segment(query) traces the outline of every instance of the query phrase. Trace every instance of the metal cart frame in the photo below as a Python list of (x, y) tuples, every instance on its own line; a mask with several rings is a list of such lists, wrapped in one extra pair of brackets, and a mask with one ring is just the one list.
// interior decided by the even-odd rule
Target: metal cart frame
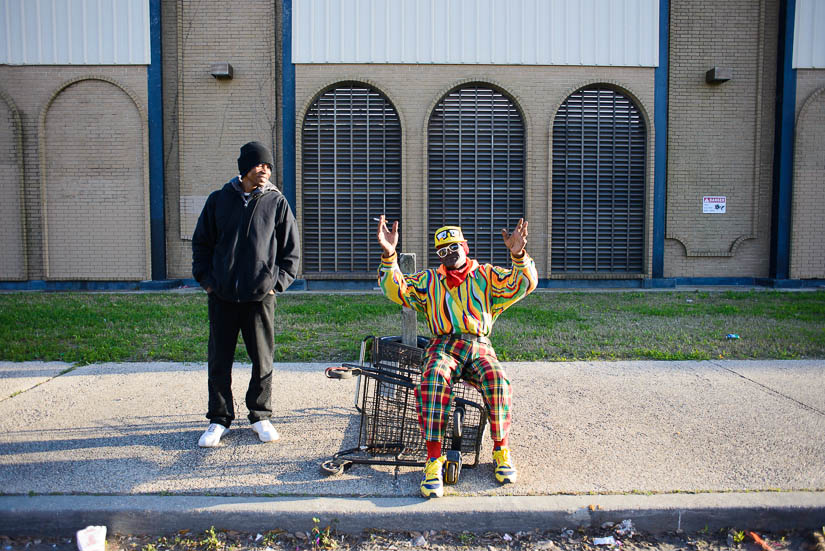
[[(415, 394), (420, 382), (424, 351), (430, 340), (418, 336), (418, 347), (402, 345), (399, 337), (379, 337), (369, 336), (362, 341), (359, 364), (344, 364), (340, 367), (328, 368), (325, 373), (330, 378), (347, 378), (358, 376), (355, 394), (355, 406), (360, 414), (359, 440), (357, 447), (340, 451), (320, 466), (329, 475), (339, 474), (358, 464), (422, 467), (426, 462), (426, 447), (418, 421)], [(457, 481), (462, 465), (462, 453), (471, 456), (472, 460), (465, 466), (473, 468), (479, 463), (480, 450), (486, 426), (487, 414), (480, 392), (463, 381), (453, 385), (451, 405), (446, 421), (447, 430), (442, 441), (443, 448), (448, 450), (445, 471), (445, 482), (452, 485)], [(366, 357), (369, 350), (369, 362)]]

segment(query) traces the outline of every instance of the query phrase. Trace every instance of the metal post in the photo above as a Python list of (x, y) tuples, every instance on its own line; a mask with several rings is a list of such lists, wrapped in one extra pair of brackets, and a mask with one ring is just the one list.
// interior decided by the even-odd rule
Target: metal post
[[(417, 342), (417, 335), (416, 314), (411, 308), (402, 307), (402, 312), (401, 316), (402, 322), (402, 344), (409, 346), (416, 346)], [(401, 253), (398, 260), (401, 273), (408, 274), (416, 272), (416, 255), (413, 253)]]

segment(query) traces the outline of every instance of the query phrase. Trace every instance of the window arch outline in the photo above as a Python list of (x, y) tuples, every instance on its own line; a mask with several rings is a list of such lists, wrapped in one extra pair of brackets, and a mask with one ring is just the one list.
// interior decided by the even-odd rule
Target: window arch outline
[[(471, 77), (456, 81), (440, 90), (426, 111), (422, 126), (423, 138), (423, 173), (425, 178), (427, 199), (425, 207), (422, 211), (423, 225), (427, 230), (425, 241), (425, 257), (429, 266), (438, 264), (432, 245), (432, 233), (439, 225), (431, 222), (431, 206), (430, 196), (432, 184), (430, 170), (432, 162), (430, 128), (438, 108), (454, 93), (460, 90), (473, 87), (490, 90), (504, 97), (514, 109), (520, 120), (522, 137), (520, 146), (522, 151), (521, 166), (521, 211), (514, 217), (511, 224), (509, 220), (504, 225), (513, 226), (520, 216), (527, 218), (527, 208), (529, 184), (529, 137), (531, 133), (531, 120), (522, 100), (500, 83), (492, 79)], [(481, 249), (478, 242), (479, 236), (500, 235), (494, 223), (477, 232), (467, 230), (465, 223), (462, 227), (470, 245), (471, 256), (480, 256), (476, 253)], [(489, 249), (498, 249), (496, 237), (493, 236)], [(494, 263), (509, 263), (509, 259), (497, 258)], [(479, 258), (480, 262), (492, 261), (492, 258)], [(445, 221), (461, 225), (458, 220)], [(496, 251), (501, 255), (501, 251)]]
[[(550, 121), (548, 146), (549, 150), (548, 161), (548, 179), (549, 187), (547, 195), (547, 235), (550, 236), (547, 260), (547, 272), (551, 278), (562, 278), (571, 275), (586, 277), (596, 274), (610, 274), (612, 278), (641, 277), (650, 271), (650, 227), (652, 223), (653, 150), (655, 142), (655, 130), (648, 112), (639, 94), (625, 83), (611, 80), (590, 80), (581, 82), (568, 90), (560, 101), (556, 104)], [(625, 98), (636, 111), (639, 117), (641, 129), (644, 133), (644, 142), (641, 158), (643, 162), (641, 189), (641, 195), (644, 201), (641, 211), (641, 258), (639, 270), (630, 272), (614, 271), (573, 271), (553, 272), (553, 226), (554, 222), (553, 189), (555, 184), (554, 163), (554, 156), (556, 152), (555, 135), (555, 126), (559, 112), (572, 96), (589, 89), (605, 89)]]
[[(398, 195), (397, 207), (387, 212), (388, 218), (402, 220), (403, 209), (404, 169), (404, 135), (406, 124), (395, 100), (382, 86), (369, 79), (361, 78), (349, 78), (330, 81), (319, 88), (304, 105), (296, 119), (296, 167), (301, 172), (298, 181), (300, 187), (296, 196), (299, 223), (301, 227), (302, 236), (306, 236), (308, 228), (306, 221), (308, 206), (306, 200), (307, 189), (306, 150), (307, 145), (304, 133), (308, 118), (315, 107), (324, 96), (339, 89), (352, 88), (368, 89), (382, 99), (386, 106), (390, 108), (398, 124), (398, 174), (396, 195)], [(302, 239), (302, 274), (305, 278), (338, 279), (374, 277), (373, 263), (376, 269), (381, 251), (374, 238), (375, 222), (371, 219), (381, 213), (377, 211), (368, 213), (364, 218), (367, 222), (364, 244), (366, 248), (364, 259), (368, 268), (364, 270), (338, 270), (336, 257), (335, 267), (331, 270), (324, 270), (320, 259), (324, 253), (319, 240), (317, 269), (313, 269), (315, 261), (308, 267), (307, 252), (307, 238)], [(310, 246), (315, 244), (310, 240)], [(318, 234), (320, 240), (320, 228)]]
[(144, 277), (149, 278), (152, 270), (151, 261), (151, 246), (149, 242), (151, 230), (150, 225), (149, 155), (148, 118), (146, 110), (132, 89), (116, 80), (107, 76), (96, 74), (89, 74), (71, 78), (58, 85), (40, 109), (38, 117), (38, 161), (40, 172), (40, 191), (41, 209), (43, 213), (41, 227), (42, 235), (41, 239), (43, 272), (46, 279), (50, 279), (47, 203), (47, 193), (46, 186), (48, 174), (46, 158), (47, 151), (46, 120), (54, 101), (68, 89), (76, 84), (86, 81), (101, 81), (112, 85), (130, 98), (137, 112), (141, 122), (140, 127), (142, 146), (142, 160), (144, 207), (144, 237), (145, 247), (144, 260), (145, 272)]

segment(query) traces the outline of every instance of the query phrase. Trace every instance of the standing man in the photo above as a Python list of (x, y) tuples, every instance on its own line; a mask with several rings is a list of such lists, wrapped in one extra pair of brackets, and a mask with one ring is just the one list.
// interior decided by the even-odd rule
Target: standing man
[(297, 275), (300, 245), (295, 219), (286, 199), (269, 180), (273, 165), (272, 153), (260, 142), (250, 142), (241, 147), (238, 162), (239, 175), (209, 195), (193, 235), (193, 276), (207, 292), (209, 320), (208, 371), (208, 428), (199, 439), (199, 447), (216, 447), (235, 417), (231, 386), (231, 372), (239, 331), (252, 364), (252, 375), (246, 395), (249, 420), (262, 443), (277, 440), (279, 435), (271, 423), (271, 398), (274, 344), (274, 310), (277, 293), (285, 291)]
[(397, 263), (396, 248), (399, 237), (397, 220), (389, 230), (383, 215), (379, 219), (377, 237), (383, 252), (378, 277), (379, 284), (385, 296), (394, 302), (423, 313), (433, 337), (425, 353), (420, 385), (416, 391), (417, 409), (426, 444), (428, 456), (420, 489), (424, 497), (441, 497), (443, 493), (443, 470), (446, 457), (442, 455), (441, 448), (453, 385), (460, 380), (466, 381), (481, 392), (490, 417), (496, 480), (500, 483), (515, 483), (517, 472), (510, 456), (508, 436), (511, 418), (511, 386), (489, 340), (493, 324), (502, 312), (534, 290), (537, 284), (537, 274), (534, 261), (525, 251), (528, 223), (521, 218), (512, 234), (502, 228), (502, 237), (511, 254), (512, 270), (468, 259), (469, 249), (460, 227), (446, 225), (435, 232), (434, 244), (442, 265), (409, 275), (402, 274)]

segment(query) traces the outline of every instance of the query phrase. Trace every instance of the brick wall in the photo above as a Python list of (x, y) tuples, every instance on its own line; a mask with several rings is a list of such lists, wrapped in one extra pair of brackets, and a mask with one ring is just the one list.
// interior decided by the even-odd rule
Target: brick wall
[[(163, 37), (165, 170), (167, 239), (167, 277), (191, 277), (191, 236), (206, 196), (236, 175), (239, 147), (248, 141), (259, 140), (275, 151), (278, 129), (277, 92), (281, 84), (278, 62), (276, 4), (273, 0), (210, 1), (182, 0), (178, 2), (164, 2), (162, 6), (164, 27)], [(217, 80), (210, 73), (211, 64), (228, 61), (234, 68), (234, 77), (230, 80)]]
[(825, 164), (822, 153), (825, 140), (825, 70), (799, 70), (797, 74), (797, 112), (794, 151), (790, 277), (795, 279), (816, 278), (825, 278), (825, 246), (822, 239), (825, 234)]
[[(148, 221), (148, 161), (146, 128), (147, 74), (144, 66), (121, 67), (0, 66), (0, 90), (17, 105), (22, 126), (22, 151), (23, 173), (23, 202), (20, 212), (25, 223), (24, 240), (28, 264), (24, 279), (60, 279), (133, 280), (146, 279), (150, 276)], [(0, 137), (0, 150), (7, 149), (9, 137), (4, 133)], [(112, 209), (108, 213), (98, 210), (104, 202)], [(10, 191), (4, 182), (4, 203)]]
[(536, 260), (540, 276), (548, 277), (549, 271), (551, 186), (550, 175), (551, 151), (550, 139), (554, 113), (569, 94), (588, 83), (610, 82), (626, 90), (647, 118), (648, 142), (648, 184), (646, 224), (646, 272), (650, 269), (650, 248), (652, 225), (652, 176), (654, 133), (652, 125), (654, 72), (648, 68), (605, 68), (583, 67), (435, 65), (343, 65), (296, 65), (296, 192), (300, 224), (301, 198), (301, 127), (304, 114), (318, 94), (336, 82), (355, 80), (371, 85), (387, 96), (398, 112), (402, 126), (402, 151), (403, 225), (401, 229), (406, 251), (416, 253), (420, 267), (431, 243), (426, 224), (426, 186), (427, 176), (426, 133), (429, 114), (445, 94), (460, 84), (477, 81), (489, 83), (510, 95), (524, 114), (526, 135), (525, 190), (526, 217), (530, 223), (529, 252)]
[[(664, 263), (665, 277), (768, 276), (769, 267), (770, 222), (778, 2), (774, 0), (739, 0), (724, 2), (694, 0), (670, 3), (670, 52), (666, 242)], [(702, 214), (702, 198), (706, 195), (727, 197), (727, 212), (723, 214)], [(715, 66), (732, 69), (733, 79), (720, 84), (706, 84), (705, 71)]]

